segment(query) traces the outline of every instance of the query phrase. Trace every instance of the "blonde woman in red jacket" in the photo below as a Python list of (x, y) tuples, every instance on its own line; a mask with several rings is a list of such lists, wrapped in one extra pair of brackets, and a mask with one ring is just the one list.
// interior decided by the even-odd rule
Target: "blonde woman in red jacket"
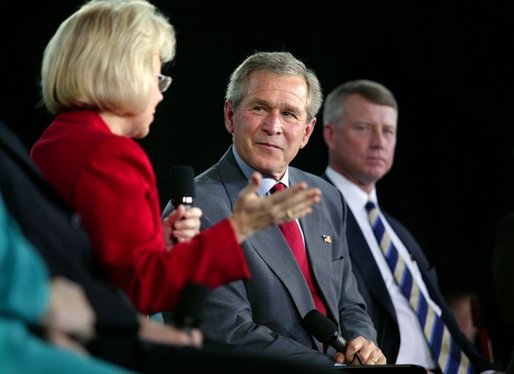
[[(181, 206), (173, 217), (162, 223), (160, 217), (160, 205), (153, 168), (143, 149), (132, 139), (147, 136), (157, 106), (172, 79), (161, 74), (162, 64), (171, 61), (175, 52), (174, 28), (152, 4), (142, 0), (117, 1), (113, 0), (90, 1), (63, 22), (45, 49), (41, 74), (42, 96), (46, 107), (56, 117), (32, 148), (31, 156), (49, 181), (81, 216), (83, 225), (90, 235), (100, 271), (105, 277), (125, 291), (141, 312), (149, 314), (173, 309), (182, 288), (189, 281), (206, 284), (211, 288), (250, 276), (244, 255), (239, 244), (254, 232), (270, 225), (297, 218), (309, 213), (313, 204), (319, 201), (320, 191), (301, 183), (271, 197), (259, 198), (255, 192), (262, 176), (255, 173), (236, 201), (232, 215), (187, 241), (183, 240), (171, 247), (164, 235), (163, 225), (183, 239), (197, 232), (201, 213), (198, 208), (187, 211)], [(187, 220), (178, 222), (183, 215)]]

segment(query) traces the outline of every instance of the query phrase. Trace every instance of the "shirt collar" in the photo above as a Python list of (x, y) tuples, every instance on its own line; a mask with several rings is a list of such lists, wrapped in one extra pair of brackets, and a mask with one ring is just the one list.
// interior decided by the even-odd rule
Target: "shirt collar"
[(329, 166), (328, 165), (325, 172), (326, 174), (334, 184), (342, 193), (345, 200), (353, 212), (359, 211), (359, 209), (363, 209), (368, 201), (374, 202), (377, 207), (379, 206), (377, 200), (376, 189), (374, 189), (369, 195), (346, 177), (339, 173)]

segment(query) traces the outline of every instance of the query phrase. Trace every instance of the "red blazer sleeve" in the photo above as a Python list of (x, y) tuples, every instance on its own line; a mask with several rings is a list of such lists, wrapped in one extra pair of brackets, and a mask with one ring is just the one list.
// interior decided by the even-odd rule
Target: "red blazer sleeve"
[(182, 288), (188, 280), (201, 283), (213, 288), (231, 281), (249, 277), (249, 269), (230, 223), (227, 219), (202, 232), (189, 242), (176, 244), (170, 252), (166, 249), (160, 216), (160, 206), (153, 169), (147, 156), (138, 144), (129, 138), (114, 137), (95, 148), (94, 152), (87, 158), (78, 175), (73, 205), (81, 215), (83, 224), (90, 234), (96, 256), (103, 273), (115, 284), (124, 290), (139, 310), (149, 314), (172, 309)]

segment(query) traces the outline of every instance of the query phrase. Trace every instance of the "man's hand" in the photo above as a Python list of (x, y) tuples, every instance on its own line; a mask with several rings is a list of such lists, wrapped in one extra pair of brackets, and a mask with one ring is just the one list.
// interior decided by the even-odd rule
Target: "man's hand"
[(151, 342), (161, 344), (166, 344), (179, 347), (193, 347), (200, 348), (203, 344), (203, 335), (199, 329), (192, 329), (187, 332), (169, 325), (167, 325), (151, 320), (144, 316), (140, 316), (140, 327), (138, 335), (140, 339)]
[(346, 347), (346, 352), (337, 352), (334, 361), (341, 364), (346, 363), (350, 365), (360, 365), (357, 355), (363, 365), (383, 365), (387, 363), (386, 358), (380, 349), (370, 340), (368, 340), (360, 336), (349, 341)]
[(54, 277), (51, 282), (51, 296), (49, 308), (43, 317), (41, 325), (54, 336), (62, 335), (58, 333), (71, 335), (83, 342), (90, 340), (95, 335), (94, 326), (96, 318), (93, 310), (87, 299), (85, 294), (81, 286), (63, 277)]

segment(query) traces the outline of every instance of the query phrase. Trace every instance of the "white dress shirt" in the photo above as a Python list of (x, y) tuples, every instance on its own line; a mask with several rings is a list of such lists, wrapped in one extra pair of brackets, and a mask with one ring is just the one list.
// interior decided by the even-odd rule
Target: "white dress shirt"
[[(435, 368), (436, 364), (432, 357), (430, 349), (420, 325), (416, 314), (412, 309), (408, 301), (398, 286), (381, 250), (372, 230), (365, 207), (369, 199), (379, 207), (375, 190), (369, 195), (349, 180), (328, 166), (325, 173), (342, 193), (349, 208), (355, 217), (380, 271), (388, 290), (395, 309), (400, 331), (400, 346), (397, 358), (396, 364), (416, 364), (428, 368)], [(421, 291), (439, 316), (442, 310), (431, 300), (416, 263), (411, 258), (408, 251), (379, 210), (380, 216), (390, 236), (393, 243), (417, 282)]]

